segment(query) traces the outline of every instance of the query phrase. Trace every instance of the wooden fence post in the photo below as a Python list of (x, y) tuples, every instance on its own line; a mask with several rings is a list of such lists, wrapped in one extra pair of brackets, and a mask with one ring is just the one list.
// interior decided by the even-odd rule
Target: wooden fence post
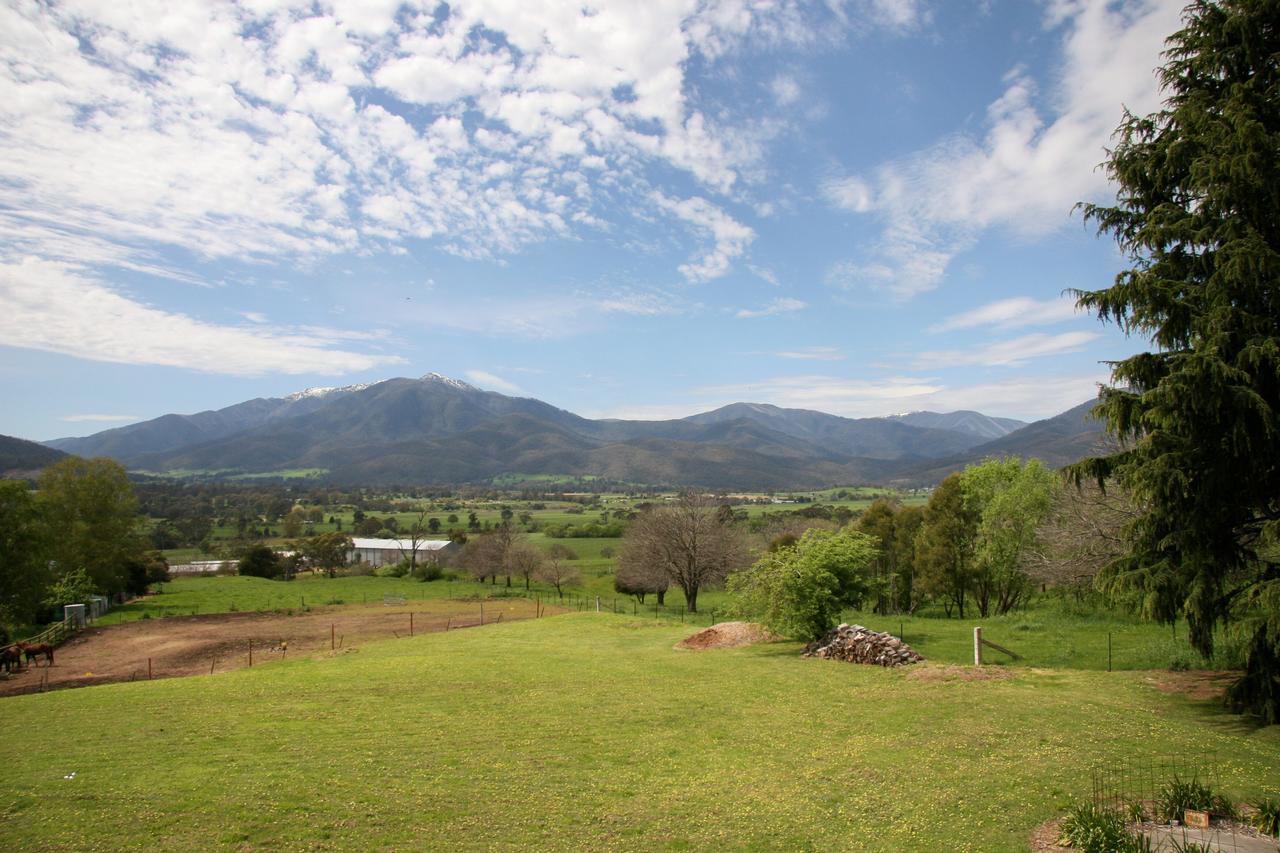
[(982, 631), (981, 627), (974, 627), (974, 665), (979, 667), (983, 665), (982, 656)]

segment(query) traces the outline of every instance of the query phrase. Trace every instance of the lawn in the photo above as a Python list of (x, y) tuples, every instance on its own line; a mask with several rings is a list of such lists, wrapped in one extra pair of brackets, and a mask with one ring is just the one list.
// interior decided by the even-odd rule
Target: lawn
[(576, 614), (364, 645), (355, 653), (315, 660), (298, 660), (213, 676), (106, 686), (2, 699), (0, 844), (4, 849), (255, 847), (409, 848), (480, 847), (706, 849), (1026, 850), (1032, 830), (1089, 790), (1089, 769), (1097, 763), (1178, 755), (1213, 755), (1221, 787), (1238, 799), (1280, 795), (1280, 728), (1257, 729), (1204, 703), (1157, 691), (1140, 674), (1018, 669), (1007, 679), (969, 682), (940, 667), (887, 670), (800, 658), (793, 643), (697, 653), (673, 649), (688, 627), (627, 616)]

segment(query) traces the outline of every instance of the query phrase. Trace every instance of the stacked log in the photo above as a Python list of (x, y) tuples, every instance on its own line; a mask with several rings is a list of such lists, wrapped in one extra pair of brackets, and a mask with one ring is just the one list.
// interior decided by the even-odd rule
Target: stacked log
[(925, 660), (922, 656), (891, 634), (876, 632), (859, 625), (840, 624), (817, 641), (805, 646), (805, 657), (814, 657), (891, 667), (913, 664)]

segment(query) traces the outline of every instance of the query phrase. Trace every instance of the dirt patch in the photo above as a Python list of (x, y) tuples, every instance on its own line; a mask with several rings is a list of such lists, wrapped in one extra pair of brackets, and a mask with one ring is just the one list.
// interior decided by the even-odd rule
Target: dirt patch
[(1058, 845), (1061, 828), (1061, 819), (1053, 819), (1042, 824), (1034, 833), (1031, 840), (1031, 850), (1035, 853), (1057, 853), (1057, 851), (1068, 851), (1072, 849)]
[(1221, 698), (1227, 687), (1239, 677), (1239, 673), (1227, 671), (1191, 671), (1185, 672), (1153, 671), (1143, 675), (1143, 682), (1155, 687), (1165, 693), (1183, 695), (1196, 700), (1207, 700)]
[(716, 624), (694, 634), (677, 644), (676, 648), (700, 650), (737, 647), (778, 639), (760, 624), (738, 621)]
[(925, 664), (911, 668), (906, 675), (906, 679), (929, 683), (959, 681), (997, 681), (1010, 679), (1015, 676), (1014, 671), (999, 667), (973, 667), (969, 666)]
[[(302, 613), (236, 613), (140, 620), (82, 631), (57, 648), (53, 666), (39, 662), (15, 674), (0, 677), (0, 696), (113, 682), (189, 676), (234, 670), (250, 665), (250, 647), (254, 666), (300, 656), (314, 657), (349, 651), (358, 644), (392, 639), (481, 625), (479, 602), (438, 600), (417, 602), (412, 606), (353, 605), (318, 608)], [(535, 603), (522, 599), (484, 601), (484, 624), (535, 617)], [(543, 613), (560, 612), (559, 608), (545, 607)]]

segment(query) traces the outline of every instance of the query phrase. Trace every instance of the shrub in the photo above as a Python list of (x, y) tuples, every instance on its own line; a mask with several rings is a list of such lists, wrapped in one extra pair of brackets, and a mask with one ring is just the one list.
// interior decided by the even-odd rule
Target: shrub
[(1280, 800), (1270, 799), (1264, 799), (1254, 804), (1255, 811), (1251, 819), (1251, 824), (1262, 833), (1280, 837)]
[(1181, 820), (1188, 809), (1210, 811), (1215, 796), (1209, 786), (1202, 783), (1194, 777), (1188, 780), (1183, 780), (1176, 776), (1156, 793), (1156, 816), (1162, 821)]
[(1072, 847), (1087, 853), (1145, 853), (1152, 849), (1148, 838), (1131, 834), (1126, 828), (1123, 818), (1113, 810), (1087, 803), (1080, 803), (1073, 807), (1061, 823), (1059, 844)]
[(415, 579), (424, 582), (428, 582), (438, 580), (443, 576), (443, 572), (440, 566), (436, 563), (432, 561), (426, 561), (418, 564), (412, 575)]

